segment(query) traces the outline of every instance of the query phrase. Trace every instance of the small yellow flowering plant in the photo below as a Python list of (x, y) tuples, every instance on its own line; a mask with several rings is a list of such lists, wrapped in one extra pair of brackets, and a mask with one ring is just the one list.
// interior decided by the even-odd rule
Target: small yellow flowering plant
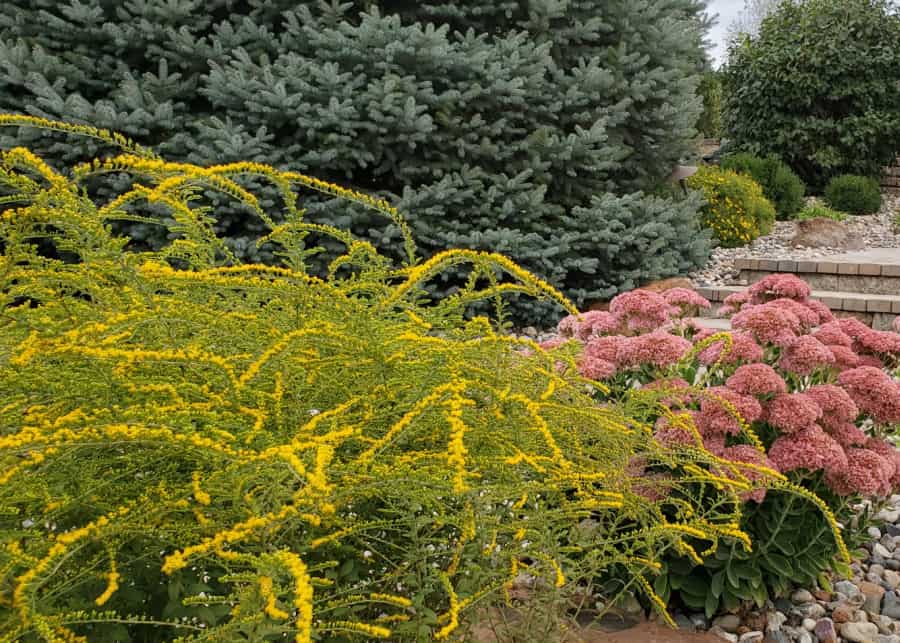
[(709, 229), (723, 247), (735, 247), (747, 245), (761, 235), (769, 234), (776, 218), (774, 206), (764, 195), (761, 186), (748, 176), (713, 167), (701, 167), (698, 172), (687, 180), (688, 186), (701, 191), (706, 201), (701, 213), (701, 225)]
[[(705, 449), (673, 451), (650, 440), (651, 430), (613, 406), (596, 405), (596, 384), (577, 375), (571, 351), (546, 352), (533, 342), (504, 335), (490, 319), (464, 317), (468, 304), (517, 292), (571, 306), (557, 291), (501, 256), (455, 249), (421, 261), (402, 217), (385, 202), (302, 175), (248, 162), (204, 168), (167, 162), (109, 131), (0, 114), (0, 126), (39, 127), (94, 137), (123, 148), (123, 154), (58, 172), (24, 148), (11, 149), (0, 160), (0, 413), (0, 641), (223, 640), (439, 640), (460, 636), (475, 608), (504, 600), (524, 571), (557, 591), (579, 585), (582, 561), (613, 574), (664, 612), (650, 585), (664, 552), (714, 549), (721, 539), (750, 547), (739, 528), (741, 497), (754, 483), (736, 467), (728, 479), (709, 472), (721, 463)], [(376, 209), (404, 232), (406, 262), (398, 266), (342, 230), (306, 222), (297, 200), (307, 189)], [(279, 265), (242, 265), (217, 235), (214, 215), (202, 198), (211, 191), (237, 200), (270, 228), (259, 242), (277, 249)], [(172, 243), (154, 252), (132, 251), (111, 225), (121, 220), (168, 227)], [(423, 286), (449, 266), (470, 265), (470, 280), (449, 300), (429, 302)], [(325, 236), (339, 240), (347, 249), (321, 274), (309, 274), (306, 239)], [(99, 204), (86, 189), (110, 174), (132, 176), (129, 189)], [(275, 219), (245, 186), (250, 181), (268, 181), (281, 191), (281, 213)], [(669, 473), (649, 489), (640, 471), (656, 466)], [(588, 541), (572, 539), (572, 528), (588, 521), (595, 527)]]

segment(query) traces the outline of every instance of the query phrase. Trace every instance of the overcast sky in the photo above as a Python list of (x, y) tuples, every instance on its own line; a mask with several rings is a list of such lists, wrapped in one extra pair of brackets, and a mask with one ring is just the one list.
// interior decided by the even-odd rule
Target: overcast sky
[(708, 0), (709, 10), (709, 14), (718, 14), (718, 20), (711, 32), (709, 38), (715, 45), (712, 55), (717, 64), (722, 62), (725, 54), (725, 36), (727, 28), (743, 8), (744, 4), (743, 0)]

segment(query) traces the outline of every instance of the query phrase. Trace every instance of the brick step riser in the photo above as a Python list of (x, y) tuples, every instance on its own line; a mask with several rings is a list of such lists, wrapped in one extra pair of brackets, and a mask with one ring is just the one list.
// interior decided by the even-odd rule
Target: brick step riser
[[(894, 319), (899, 315), (891, 313), (879, 313), (856, 311), (832, 310), (833, 314), (837, 318), (855, 317), (867, 325), (877, 330), (891, 330)], [(714, 303), (713, 308), (709, 311), (701, 311), (699, 316), (706, 318), (713, 318), (716, 310), (722, 302)]]
[[(900, 292), (889, 293), (888, 295), (874, 294), (870, 295), (850, 292), (817, 292), (815, 288), (811, 298), (820, 301), (831, 309), (835, 317), (855, 317), (874, 328), (881, 330), (891, 329), (894, 321), (900, 314)], [(728, 295), (744, 290), (743, 286), (732, 286), (728, 287), (699, 288), (698, 292), (713, 304), (712, 310), (704, 312), (705, 316), (714, 316), (717, 310)]]
[[(793, 271), (797, 276), (807, 282), (813, 290), (839, 291), (878, 295), (900, 295), (900, 275), (859, 275)], [(743, 283), (752, 284), (777, 271), (770, 271), (748, 270), (740, 270), (739, 280)]]

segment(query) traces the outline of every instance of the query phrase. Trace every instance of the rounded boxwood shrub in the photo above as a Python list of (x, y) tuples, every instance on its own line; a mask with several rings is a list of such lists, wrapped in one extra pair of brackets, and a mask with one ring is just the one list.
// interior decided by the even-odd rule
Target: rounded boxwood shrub
[(772, 155), (763, 158), (744, 153), (725, 156), (720, 167), (751, 176), (762, 187), (764, 195), (772, 202), (776, 210), (776, 215), (779, 220), (787, 220), (793, 218), (803, 206), (806, 187), (798, 175), (776, 156)]
[(855, 175), (843, 175), (834, 178), (827, 185), (824, 196), (826, 201), (832, 208), (857, 215), (870, 214), (877, 212), (881, 206), (881, 194), (878, 181), (872, 178)]
[(768, 233), (771, 229), (775, 218), (775, 209), (771, 202), (766, 198), (760, 185), (750, 177), (732, 171), (711, 167), (703, 167), (687, 181), (689, 187), (702, 191), (707, 203), (702, 209), (700, 217), (701, 225), (710, 229), (721, 245), (725, 247), (736, 247), (748, 244), (760, 235)]

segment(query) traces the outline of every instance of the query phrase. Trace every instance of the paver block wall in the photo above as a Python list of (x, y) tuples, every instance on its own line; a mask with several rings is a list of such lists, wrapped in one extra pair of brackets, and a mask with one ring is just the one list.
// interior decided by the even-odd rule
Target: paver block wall
[(882, 180), (882, 187), (893, 190), (900, 190), (900, 157), (898, 157), (893, 166), (886, 168)]

